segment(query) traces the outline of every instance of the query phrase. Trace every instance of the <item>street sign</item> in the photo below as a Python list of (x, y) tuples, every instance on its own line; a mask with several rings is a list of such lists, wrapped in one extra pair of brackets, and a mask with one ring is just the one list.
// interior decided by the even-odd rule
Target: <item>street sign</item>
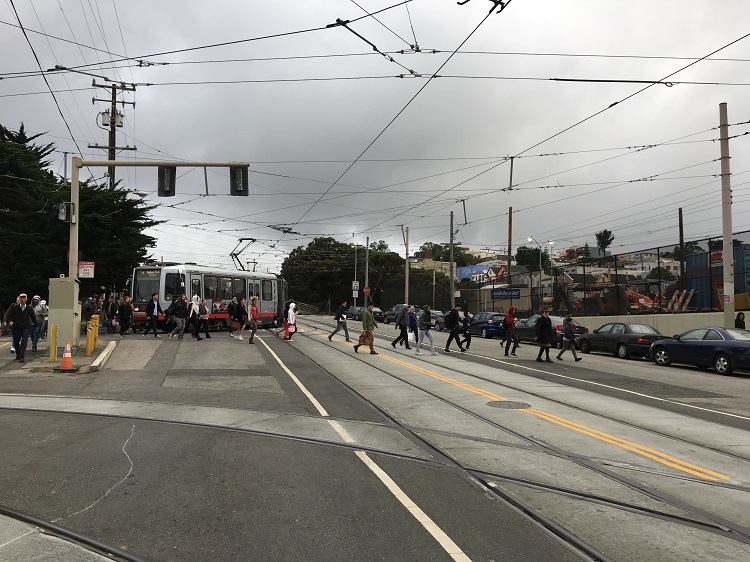
[(365, 286), (367, 287), (364, 287), (363, 292), (365, 296), (369, 296), (370, 294), (370, 290), (369, 286)]
[(491, 289), (491, 297), (493, 300), (520, 299), (520, 289), (515, 289), (500, 288), (496, 289)]
[(355, 281), (357, 280), (353, 281), (352, 282), (352, 290), (355, 291), (359, 291), (359, 281)]
[(358, 297), (358, 290), (354, 290), (352, 293), (352, 295), (354, 298)]
[(78, 266), (78, 278), (94, 278), (94, 272), (95, 262), (83, 262), (79, 261)]

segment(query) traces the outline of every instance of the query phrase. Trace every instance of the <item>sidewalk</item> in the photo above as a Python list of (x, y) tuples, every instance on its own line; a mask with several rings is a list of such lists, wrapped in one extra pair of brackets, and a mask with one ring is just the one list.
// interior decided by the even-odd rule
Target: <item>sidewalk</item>
[[(55, 369), (59, 368), (65, 345), (65, 341), (58, 349), (57, 361), (50, 363), (50, 354), (48, 338), (38, 342), (38, 352), (31, 351), (31, 341), (28, 342), (24, 363), (17, 362), (15, 353), (10, 352), (12, 341), (11, 336), (2, 336), (0, 340), (0, 374), (14, 374), (43, 372), (48, 373), (56, 372)], [(97, 347), (93, 351), (91, 355), (87, 357), (85, 353), (85, 337), (81, 338), (78, 347), (72, 346), (71, 351), (73, 366), (78, 371), (70, 373), (59, 373), (64, 375), (90, 372), (101, 368), (118, 341), (118, 335), (100, 334)]]

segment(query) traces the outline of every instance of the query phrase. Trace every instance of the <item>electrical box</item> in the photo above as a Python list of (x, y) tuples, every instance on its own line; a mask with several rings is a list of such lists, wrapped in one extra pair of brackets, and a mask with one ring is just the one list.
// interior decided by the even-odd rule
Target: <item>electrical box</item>
[(248, 181), (248, 167), (240, 166), (232, 166), (230, 169), (230, 196), (249, 196)]
[(176, 166), (158, 166), (158, 197), (170, 197), (175, 195), (176, 177)]
[(79, 283), (78, 279), (67, 277), (49, 278), (49, 299), (48, 304), (49, 308), (48, 325), (56, 324), (58, 328), (58, 347), (64, 347), (66, 340), (70, 340), (72, 346), (78, 346), (81, 327), (81, 305), (79, 301)]

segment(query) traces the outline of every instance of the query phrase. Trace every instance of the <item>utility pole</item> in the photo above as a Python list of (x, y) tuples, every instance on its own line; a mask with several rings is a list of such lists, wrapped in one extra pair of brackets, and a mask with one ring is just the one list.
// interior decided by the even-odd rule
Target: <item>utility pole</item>
[(508, 287), (511, 283), (511, 268), (512, 240), (512, 207), (509, 207), (508, 216), (508, 228), (507, 267), (506, 275)]
[(454, 283), (453, 252), (453, 235), (454, 237), (453, 226), (454, 219), (453, 210), (450, 213), (450, 232), (449, 255), (449, 263), (450, 273), (449, 277), (450, 289), (450, 301), (451, 309), (455, 308)]
[(729, 328), (734, 326), (735, 303), (734, 296), (734, 259), (732, 233), (731, 188), (727, 106), (724, 101), (719, 105), (720, 115), (720, 143), (721, 165), (722, 207), (723, 247), (723, 295), (724, 327)]
[[(358, 244), (356, 242), (354, 245), (354, 281), (357, 281), (357, 248)], [(354, 292), (353, 290), (353, 298), (354, 300), (353, 305), (356, 310), (357, 302), (357, 297), (358, 291)]]
[(405, 241), (406, 239), (405, 247), (406, 260), (405, 267), (405, 294), (404, 303), (408, 304), (410, 302), (409, 299), (409, 228), (408, 225), (405, 229)]
[[(111, 89), (111, 100), (92, 98), (92, 104), (98, 101), (111, 103), (110, 109), (102, 113), (102, 125), (109, 126), (109, 135), (108, 146), (92, 145), (88, 145), (89, 148), (93, 148), (104, 149), (108, 151), (108, 160), (113, 161), (116, 159), (116, 150), (136, 150), (136, 147), (117, 147), (116, 142), (116, 127), (123, 127), (123, 114), (117, 111), (117, 90), (135, 92), (135, 85), (128, 86), (123, 83), (119, 85), (114, 84), (110, 85), (97, 84), (94, 79), (92, 86), (100, 88)], [(115, 176), (115, 166), (108, 167), (109, 183), (109, 188), (114, 189), (116, 181)], [(131, 105), (135, 108), (135, 102), (127, 102), (123, 100), (121, 103), (123, 107), (127, 104)]]
[[(684, 290), (684, 243), (683, 220), (683, 209), (679, 208), (678, 218), (679, 222), (679, 244), (680, 252), (679, 275), (680, 275), (679, 290)], [(661, 287), (659, 287), (659, 292), (661, 295)]]
[[(369, 237), (366, 237), (366, 251), (365, 274), (365, 286), (369, 291)], [(371, 299), (371, 295), (366, 295), (363, 304), (366, 307), (368, 303)]]

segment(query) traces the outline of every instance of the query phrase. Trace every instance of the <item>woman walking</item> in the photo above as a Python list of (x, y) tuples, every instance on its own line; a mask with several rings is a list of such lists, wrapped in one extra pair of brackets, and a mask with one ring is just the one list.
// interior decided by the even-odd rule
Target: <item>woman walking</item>
[(459, 341), (459, 346), (464, 345), (464, 349), (468, 350), (470, 349), (471, 341), (472, 336), (470, 330), (470, 323), (474, 316), (470, 312), (467, 308), (464, 314), (462, 321), (463, 325), (462, 329), (464, 337), (464, 339)]
[(575, 333), (573, 319), (569, 317), (566, 320), (563, 330), (563, 348), (556, 356), (556, 360), (562, 360), (562, 356), (566, 350), (571, 350), (571, 351), (576, 363), (582, 359), (576, 355), (575, 344), (576, 337)]
[(193, 336), (199, 341), (203, 339), (200, 335), (199, 328), (200, 302), (200, 298), (197, 294), (192, 297), (189, 309), (189, 319), (191, 327), (191, 332)]
[(251, 328), (251, 332), (249, 340), (249, 344), (254, 344), (253, 338), (257, 330), (257, 326), (259, 321), (259, 313), (257, 305), (258, 297), (254, 295), (251, 300), (250, 321)]
[(209, 311), (206, 298), (205, 300), (204, 298), (199, 306), (199, 333), (201, 328), (205, 331), (205, 338), (210, 338), (208, 321), (209, 317)]
[(244, 339), (242, 335), (245, 329), (247, 321), (247, 310), (244, 297), (241, 297), (234, 310), (234, 321), (240, 324), (236, 334), (236, 339), (240, 340)]
[[(544, 310), (541, 317), (540, 317), (535, 326), (535, 331), (536, 335), (535, 339), (540, 347), (539, 353), (536, 361), (543, 362), (552, 362), (549, 353), (550, 348), (556, 335), (552, 327), (551, 320), (549, 317), (549, 310)], [(546, 359), (542, 359), (542, 353), (546, 354)]]
[(117, 315), (120, 326), (120, 339), (124, 339), (125, 335), (128, 333), (133, 313), (130, 297), (125, 297), (118, 309)]
[(289, 306), (289, 309), (287, 317), (287, 326), (285, 340), (291, 341), (293, 335), (296, 331), (296, 323), (297, 311), (295, 303), (291, 302)]
[(416, 354), (421, 355), (420, 347), (425, 336), (430, 342), (430, 349), (432, 356), (437, 355), (434, 348), (434, 339), (430, 330), (432, 326), (431, 317), (431, 310), (429, 305), (424, 305), (417, 318), (418, 323), (419, 335), (416, 347)]

